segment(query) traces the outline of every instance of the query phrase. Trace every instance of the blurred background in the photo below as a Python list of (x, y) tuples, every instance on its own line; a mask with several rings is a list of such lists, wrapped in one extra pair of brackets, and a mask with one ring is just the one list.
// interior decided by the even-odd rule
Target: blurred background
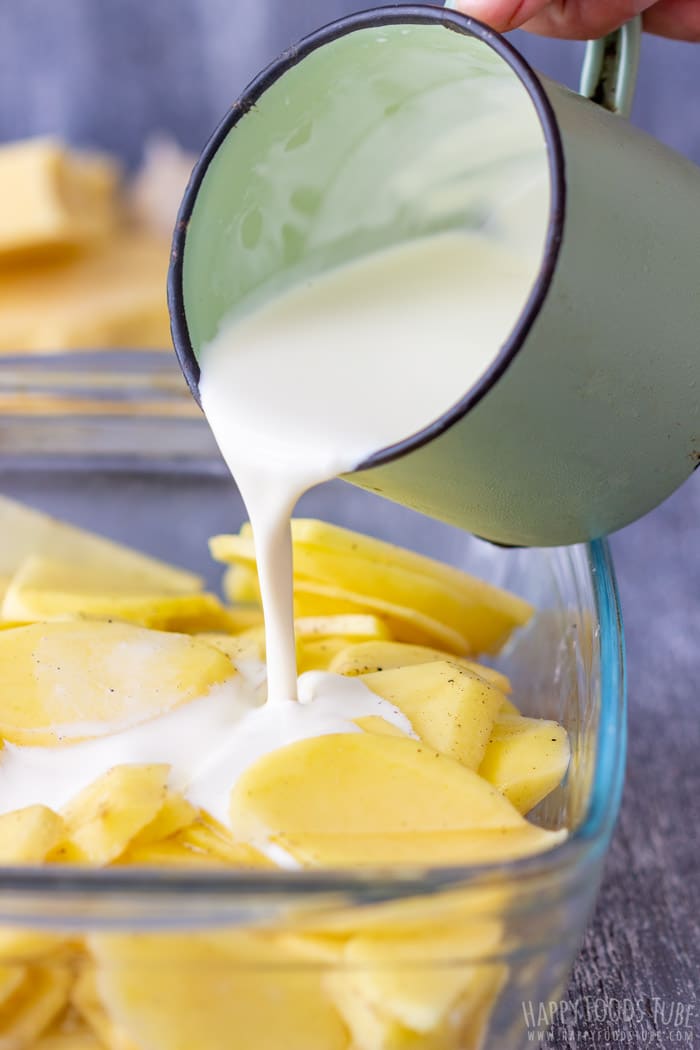
[[(697, 476), (655, 513), (613, 539), (627, 628), (630, 669), (630, 764), (623, 812), (598, 913), (573, 981), (575, 994), (626, 996), (634, 988), (642, 997), (688, 1000), (697, 990), (700, 903), (696, 852), (690, 817), (700, 795), (697, 755), (697, 683), (700, 679), (700, 486)], [(167, 133), (186, 150), (196, 153), (250, 78), (274, 56), (311, 29), (368, 4), (342, 0), (60, 0), (4, 0), (0, 5), (0, 142), (38, 135), (57, 135), (78, 146), (98, 147), (119, 156), (130, 171), (142, 164), (144, 143), (155, 133)], [(647, 37), (644, 43), (640, 83), (633, 119), (639, 126), (700, 164), (700, 47)], [(574, 88), (577, 84), (584, 45), (550, 41), (516, 33), (513, 40), (536, 68)], [(7, 276), (0, 271), (0, 299)]]
[[(139, 162), (144, 139), (155, 131), (168, 131), (187, 149), (198, 151), (221, 116), (250, 78), (271, 59), (310, 30), (343, 15), (371, 5), (350, 0), (148, 0), (4, 0), (0, 7), (0, 141), (40, 134), (62, 134), (75, 144), (98, 146), (118, 153), (132, 166)], [(700, 162), (700, 61), (694, 46), (648, 37), (645, 42), (641, 80), (634, 121), (665, 142)], [(542, 40), (515, 32), (512, 39), (538, 69), (573, 87), (577, 84), (583, 45)]]

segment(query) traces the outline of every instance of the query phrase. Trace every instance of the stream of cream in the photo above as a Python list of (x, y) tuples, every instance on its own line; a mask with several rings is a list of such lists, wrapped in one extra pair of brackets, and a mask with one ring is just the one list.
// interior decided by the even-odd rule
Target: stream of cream
[(312, 486), (353, 470), (370, 455), (423, 429), (456, 403), (487, 369), (516, 323), (533, 284), (533, 262), (484, 234), (454, 231), (414, 240), (363, 258), (296, 287), (249, 315), (226, 322), (203, 353), (200, 387), (203, 408), (224, 457), (238, 485), (252, 524), (266, 630), (268, 701), (277, 705), (297, 698), (297, 682), (293, 616), (291, 516), (299, 497)]

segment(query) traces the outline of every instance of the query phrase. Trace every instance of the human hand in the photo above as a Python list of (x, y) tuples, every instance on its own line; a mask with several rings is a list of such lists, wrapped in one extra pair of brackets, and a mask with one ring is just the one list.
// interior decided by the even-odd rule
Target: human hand
[(617, 28), (634, 16), (643, 13), (645, 30), (664, 36), (689, 41), (700, 41), (700, 0), (455, 0), (451, 6), (465, 14), (473, 16), (503, 33), (520, 27), (542, 35), (575, 39), (590, 39), (603, 36)]

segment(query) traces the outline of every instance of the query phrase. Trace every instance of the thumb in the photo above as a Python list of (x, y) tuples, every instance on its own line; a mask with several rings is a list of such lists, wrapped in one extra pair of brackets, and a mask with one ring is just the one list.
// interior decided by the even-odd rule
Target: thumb
[(451, 0), (446, 6), (484, 22), (500, 32), (506, 32), (518, 28), (550, 5), (550, 0)]
[(554, 37), (577, 39), (590, 39), (602, 36), (618, 28), (630, 19), (653, 5), (654, 0), (453, 0), (451, 6), (488, 24), (502, 33), (522, 27), (533, 32)]

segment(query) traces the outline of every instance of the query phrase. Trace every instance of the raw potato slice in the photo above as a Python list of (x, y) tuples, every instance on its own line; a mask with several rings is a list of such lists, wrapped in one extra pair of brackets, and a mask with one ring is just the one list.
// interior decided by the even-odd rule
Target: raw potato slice
[(323, 991), (320, 974), (298, 969), (298, 961), (281, 945), (241, 933), (207, 937), (191, 934), (104, 935), (89, 937), (89, 947), (97, 963), (97, 992), (109, 1016), (137, 1046), (155, 1050), (219, 1050), (231, 1046), (241, 1050), (350, 1050), (346, 1027)]
[(511, 687), (508, 678), (500, 672), (483, 664), (457, 657), (438, 649), (394, 641), (375, 641), (371, 640), (350, 645), (335, 658), (330, 668), (333, 673), (351, 676), (395, 669), (447, 659), (452, 661), (484, 678), (505, 693), (510, 693)]
[(225, 572), (222, 583), (223, 592), (230, 602), (236, 605), (253, 606), (260, 606), (261, 598), (258, 580), (257, 571), (242, 564), (238, 564), (229, 567)]
[(493, 728), (491, 738), (478, 772), (506, 796), (521, 813), (528, 813), (564, 779), (570, 760), (570, 747), (567, 733), (561, 725), (553, 721), (501, 715)]
[(62, 818), (46, 806), (35, 805), (0, 815), (0, 864), (34, 864), (43, 861), (65, 836), (65, 826)]
[(119, 857), (138, 834), (153, 821), (162, 808), (167, 795), (167, 782), (170, 766), (161, 765), (123, 765), (114, 767), (83, 791), (67, 805), (63, 811), (68, 837), (83, 854), (86, 860), (97, 865), (105, 865)]
[(174, 792), (168, 792), (160, 809), (155, 816), (132, 840), (131, 847), (133, 849), (159, 842), (185, 829), (197, 819), (198, 811), (182, 796)]
[(17, 744), (44, 746), (104, 735), (147, 720), (207, 693), (214, 686), (236, 673), (229, 659), (218, 650), (190, 636), (157, 632), (126, 624), (72, 622), (33, 625), (0, 632), (0, 678), (4, 685), (0, 701), (0, 735)]
[[(496, 921), (484, 921), (471, 927), (469, 933), (469, 947), (465, 950), (465, 929), (430, 931), (407, 938), (379, 938), (366, 935), (352, 938), (345, 947), (344, 960), (349, 972), (342, 976), (374, 1009), (388, 1014), (409, 1030), (428, 1034), (443, 1028), (443, 1035), (448, 1036), (450, 1016), (475, 980), (480, 968), (465, 961), (465, 956), (490, 957), (498, 951), (502, 936), (502, 925)], [(454, 1037), (444, 1045), (455, 1046)]]
[(58, 963), (53, 966), (33, 966), (29, 968), (23, 982), (0, 1008), (0, 1046), (9, 1048), (33, 1048), (34, 1042), (52, 1023), (67, 1004), (72, 975), (68, 966)]
[[(494, 652), (500, 649), (514, 628), (527, 622), (533, 610), (527, 603), (463, 573), (396, 547), (319, 522), (293, 521), (295, 589), (314, 583), (376, 610), (409, 609), (462, 637), (456, 652)], [(255, 553), (249, 528), (244, 527), (240, 536), (215, 536), (209, 543), (216, 560), (255, 567)]]
[(199, 852), (200, 856), (224, 863), (235, 868), (275, 868), (274, 864), (265, 856), (247, 843), (235, 841), (227, 829), (208, 821), (200, 820), (176, 836), (176, 842), (192, 850)]
[(107, 1047), (112, 1050), (138, 1050), (135, 1046), (113, 1022), (107, 1013), (98, 995), (96, 979), (96, 971), (93, 965), (83, 967), (71, 990), (71, 1003), (98, 1039), (100, 1047)]
[(71, 618), (102, 619), (116, 619), (155, 629), (170, 630), (186, 633), (228, 629), (232, 622), (229, 613), (214, 595), (206, 593), (148, 593), (126, 581), (116, 581), (107, 586), (101, 575), (72, 564), (31, 555), (20, 566), (6, 590), (2, 606), (2, 619), (13, 621), (47, 621)]
[(317, 639), (343, 637), (349, 641), (350, 639), (375, 640), (388, 639), (390, 635), (385, 623), (377, 617), (372, 615), (337, 615), (339, 616), (301, 617), (295, 619), (295, 637), (306, 639)]
[(362, 681), (373, 692), (395, 706), (408, 718), (415, 733), (428, 746), (455, 759), (471, 769), (478, 769), (484, 755), (495, 720), (502, 706), (503, 694), (479, 676), (452, 662), (440, 661), (384, 671), (362, 676)]
[(79, 246), (109, 235), (117, 222), (119, 208), (117, 194), (121, 173), (115, 162), (101, 153), (70, 151), (52, 138), (36, 138), (0, 146), (0, 183), (3, 189), (0, 199), (0, 262), (4, 263), (64, 255)]
[(519, 828), (485, 829), (415, 833), (410, 831), (386, 834), (302, 833), (273, 836), (273, 841), (305, 868), (384, 867), (398, 865), (418, 867), (465, 866), (509, 861), (547, 851), (567, 839), (566, 831), (550, 831), (526, 822)]
[[(99, 1040), (95, 1034), (87, 1026), (71, 1024), (69, 1030), (62, 1030), (59, 1022), (46, 1032), (32, 1045), (31, 1050), (105, 1050), (105, 1043)], [(131, 1048), (124, 1044), (115, 1043), (106, 1045), (112, 1050), (139, 1050), (132, 1044)]]
[(336, 587), (295, 577), (294, 586), (294, 608), (296, 617), (340, 614), (345, 613), (374, 613), (384, 620), (391, 634), (396, 640), (424, 645), (441, 647), (451, 654), (460, 655), (466, 651), (469, 642), (460, 632), (414, 608), (394, 605), (380, 598), (342, 590)]
[(169, 257), (168, 239), (148, 232), (126, 228), (80, 252), (55, 263), (5, 268), (0, 286), (0, 352), (95, 349), (112, 347), (167, 350), (170, 344), (169, 320), (165, 290)]
[(68, 563), (91, 575), (106, 590), (115, 585), (119, 588), (131, 587), (142, 592), (191, 593), (201, 589), (202, 581), (199, 576), (146, 555), (93, 533), (60, 521), (16, 501), (0, 496), (0, 534), (4, 538), (0, 550), (0, 575), (10, 578), (28, 556), (37, 555)]
[(394, 724), (377, 715), (371, 715), (358, 718), (354, 720), (354, 724), (364, 731), (381, 735), (386, 735), (404, 737), (407, 735), (404, 731)]
[(264, 661), (264, 636), (255, 628), (231, 635), (219, 632), (203, 632), (196, 635), (199, 640), (226, 654), (235, 666), (238, 661), (247, 661), (251, 660)]
[(299, 639), (296, 646), (297, 658), (297, 671), (299, 675), (311, 671), (328, 671), (332, 661), (347, 644), (347, 640), (343, 638), (327, 638), (318, 640)]
[(297, 742), (266, 755), (242, 774), (231, 793), (230, 815), (233, 834), (252, 843), (282, 834), (290, 838), (300, 833), (335, 834), (341, 827), (345, 835), (434, 832), (486, 828), (521, 828), (526, 823), (510, 803), (472, 770), (410, 738), (360, 733), (331, 735)]

